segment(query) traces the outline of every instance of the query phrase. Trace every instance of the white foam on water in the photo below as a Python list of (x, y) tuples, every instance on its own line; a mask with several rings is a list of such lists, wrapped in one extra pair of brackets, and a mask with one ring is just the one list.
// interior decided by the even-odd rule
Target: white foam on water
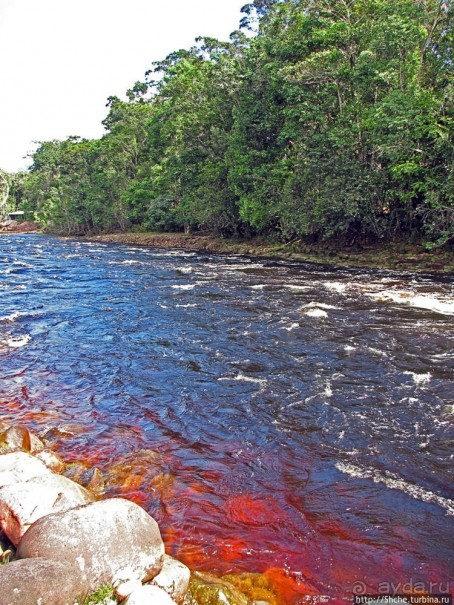
[(318, 302), (314, 301), (313, 301), (303, 306), (305, 307), (302, 308), (313, 308), (332, 309), (338, 309), (338, 307), (325, 303)]
[(266, 284), (257, 284), (259, 285), (255, 285), (249, 286), (249, 287), (254, 290), (262, 290), (266, 288)]
[(284, 288), (293, 291), (306, 291), (312, 289), (312, 287), (311, 286), (307, 286), (288, 284), (284, 284)]
[(334, 291), (340, 294), (344, 293), (344, 292), (347, 288), (347, 284), (344, 284), (340, 282), (323, 282), (323, 286), (329, 290)]
[(199, 306), (195, 303), (190, 303), (186, 304), (176, 304), (175, 307), (178, 308), (190, 308)]
[(346, 345), (345, 344), (344, 349), (346, 352), (351, 352), (357, 349), (356, 348), (356, 347), (350, 345)]
[(328, 318), (328, 316), (327, 312), (321, 309), (317, 308), (313, 308), (304, 312), (303, 315), (314, 318), (318, 318), (320, 319), (324, 318)]
[(405, 371), (404, 374), (412, 376), (413, 379), (416, 384), (427, 384), (431, 381), (432, 376), (430, 372), (428, 372), (424, 374), (420, 374), (413, 372), (409, 371)]
[[(164, 251), (160, 250), (160, 251), (153, 250), (153, 255), (160, 258), (173, 257), (193, 257), (198, 254), (194, 252), (189, 252), (181, 250), (172, 250)], [(144, 250), (140, 248), (134, 249), (139, 251), (144, 252)]]
[(268, 383), (267, 379), (253, 377), (247, 376), (240, 372), (238, 375), (231, 377), (233, 376), (220, 377), (216, 379), (219, 381), (240, 381), (253, 383), (258, 384), (263, 388)]
[(22, 336), (15, 336), (17, 337), (12, 336), (8, 338), (4, 341), (6, 345), (12, 348), (19, 348), (24, 346), (28, 344), (32, 337), (28, 334), (26, 334)]
[(332, 397), (333, 393), (331, 386), (332, 385), (328, 382), (325, 388), (324, 395), (327, 397)]
[(335, 465), (338, 470), (354, 478), (371, 479), (376, 483), (382, 483), (391, 489), (397, 489), (416, 499), (421, 500), (425, 502), (437, 504), (446, 510), (448, 515), (454, 516), (454, 502), (447, 498), (442, 497), (430, 491), (425, 489), (418, 485), (411, 484), (405, 481), (396, 475), (387, 471), (383, 474), (372, 468), (364, 468), (338, 461)]
[(411, 291), (397, 290), (384, 290), (377, 292), (365, 292), (365, 295), (379, 302), (391, 302), (406, 305), (417, 308), (428, 310), (445, 315), (454, 315), (454, 301), (449, 299), (447, 300), (438, 298), (433, 296), (417, 294)]
[(450, 359), (454, 358), (454, 352), (447, 352), (443, 353), (437, 354), (432, 355), (433, 358), (438, 359), (446, 359), (444, 358)]
[(287, 331), (291, 331), (300, 327), (300, 324), (298, 323), (293, 323), (288, 326), (284, 326), (283, 329)]
[(215, 264), (207, 265), (213, 268), (219, 269), (234, 270), (241, 270), (260, 269), (271, 269), (271, 267), (266, 267), (262, 264), (258, 263), (253, 263), (249, 262), (247, 263), (229, 264), (225, 264), (217, 265)]
[(21, 316), (24, 315), (24, 314), (18, 311), (15, 311), (9, 315), (1, 317), (0, 316), (0, 321), (7, 322), (13, 322)]
[(192, 284), (187, 284), (183, 285), (172, 285), (171, 288), (174, 289), (187, 291), (189, 290), (193, 290), (195, 287), (196, 286)]
[(176, 270), (180, 273), (185, 274), (189, 274), (193, 272), (193, 268), (190, 266), (186, 267), (180, 267)]
[(377, 349), (373, 347), (366, 347), (367, 350), (383, 357), (388, 357), (388, 354), (385, 352), (379, 349)]
[(142, 261), (132, 260), (126, 260), (121, 262), (122, 265), (143, 265), (146, 263), (140, 262)]

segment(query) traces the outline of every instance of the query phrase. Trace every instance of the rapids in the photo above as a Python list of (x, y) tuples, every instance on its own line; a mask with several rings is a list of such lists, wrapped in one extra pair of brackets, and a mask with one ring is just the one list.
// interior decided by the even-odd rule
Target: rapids
[(50, 438), (66, 461), (86, 460), (100, 468), (106, 478), (106, 494), (128, 497), (143, 505), (158, 520), (169, 551), (195, 569), (218, 572), (261, 571), (282, 585), (288, 603), (301, 603), (305, 594), (343, 597), (355, 592), (377, 592), (385, 584), (448, 583), (454, 508), (452, 499), (452, 382), (454, 366), (453, 289), (449, 276), (423, 275), (182, 252), (31, 235), (0, 237), (0, 421), (20, 423)]

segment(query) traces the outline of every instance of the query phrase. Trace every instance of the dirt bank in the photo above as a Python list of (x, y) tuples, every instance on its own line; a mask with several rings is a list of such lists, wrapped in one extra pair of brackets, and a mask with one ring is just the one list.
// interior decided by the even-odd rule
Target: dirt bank
[(174, 233), (168, 234), (145, 233), (117, 233), (97, 236), (90, 238), (99, 241), (121, 243), (166, 248), (179, 248), (187, 250), (228, 254), (239, 254), (315, 262), (357, 267), (377, 267), (398, 270), (426, 272), (454, 273), (454, 255), (448, 250), (427, 251), (421, 246), (395, 243), (370, 245), (361, 249), (346, 249), (338, 251), (320, 246), (303, 244), (299, 242), (290, 244), (275, 243), (259, 238), (246, 240), (224, 239), (211, 236)]
[(0, 234), (23, 233), (38, 233), (40, 228), (40, 224), (33, 221), (16, 222), (18, 221), (5, 221), (4, 223), (0, 223)]

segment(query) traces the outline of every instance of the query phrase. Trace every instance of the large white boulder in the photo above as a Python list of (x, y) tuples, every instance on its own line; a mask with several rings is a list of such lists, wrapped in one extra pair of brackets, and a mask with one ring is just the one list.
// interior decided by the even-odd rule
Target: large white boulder
[(0, 527), (15, 546), (18, 544), (24, 534), (33, 523), (46, 515), (67, 510), (93, 501), (94, 497), (86, 489), (65, 477), (53, 474), (43, 465), (47, 472), (18, 483), (11, 483), (0, 488)]
[(80, 576), (86, 581), (90, 591), (94, 592), (104, 584), (111, 584), (115, 586), (134, 581), (145, 582), (154, 578), (162, 568), (164, 548), (158, 526), (154, 519), (139, 506), (120, 497), (96, 502), (60, 513), (52, 514), (42, 518), (31, 526), (20, 542), (17, 553), (20, 558), (37, 557), (57, 560), (71, 567), (75, 564), (79, 567)]
[(77, 484), (65, 478), (53, 474), (42, 461), (24, 452), (13, 452), (0, 455), (0, 527), (12, 542), (16, 545), (30, 525), (44, 515), (69, 509), (92, 501), (93, 497), (89, 492)]
[(0, 488), (16, 483), (19, 483), (37, 477), (45, 475), (49, 476), (51, 472), (42, 461), (38, 460), (33, 456), (24, 452), (0, 454)]
[(164, 589), (175, 601), (181, 601), (184, 597), (188, 588), (190, 577), (190, 572), (189, 568), (179, 561), (168, 555), (165, 554), (162, 568), (159, 574), (152, 580), (152, 584)]
[(14, 561), (5, 565), (0, 565), (0, 605), (72, 605), (78, 597), (86, 597), (86, 588), (79, 576), (78, 570), (69, 568), (60, 562), (37, 558), (33, 559)]

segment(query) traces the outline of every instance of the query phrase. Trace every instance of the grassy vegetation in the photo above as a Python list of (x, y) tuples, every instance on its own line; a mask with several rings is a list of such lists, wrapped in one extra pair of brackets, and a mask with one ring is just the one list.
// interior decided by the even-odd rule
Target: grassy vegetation
[(88, 597), (83, 601), (78, 604), (81, 605), (101, 605), (109, 603), (119, 603), (119, 601), (115, 595), (114, 588), (110, 585), (105, 585), (99, 589), (94, 593)]

